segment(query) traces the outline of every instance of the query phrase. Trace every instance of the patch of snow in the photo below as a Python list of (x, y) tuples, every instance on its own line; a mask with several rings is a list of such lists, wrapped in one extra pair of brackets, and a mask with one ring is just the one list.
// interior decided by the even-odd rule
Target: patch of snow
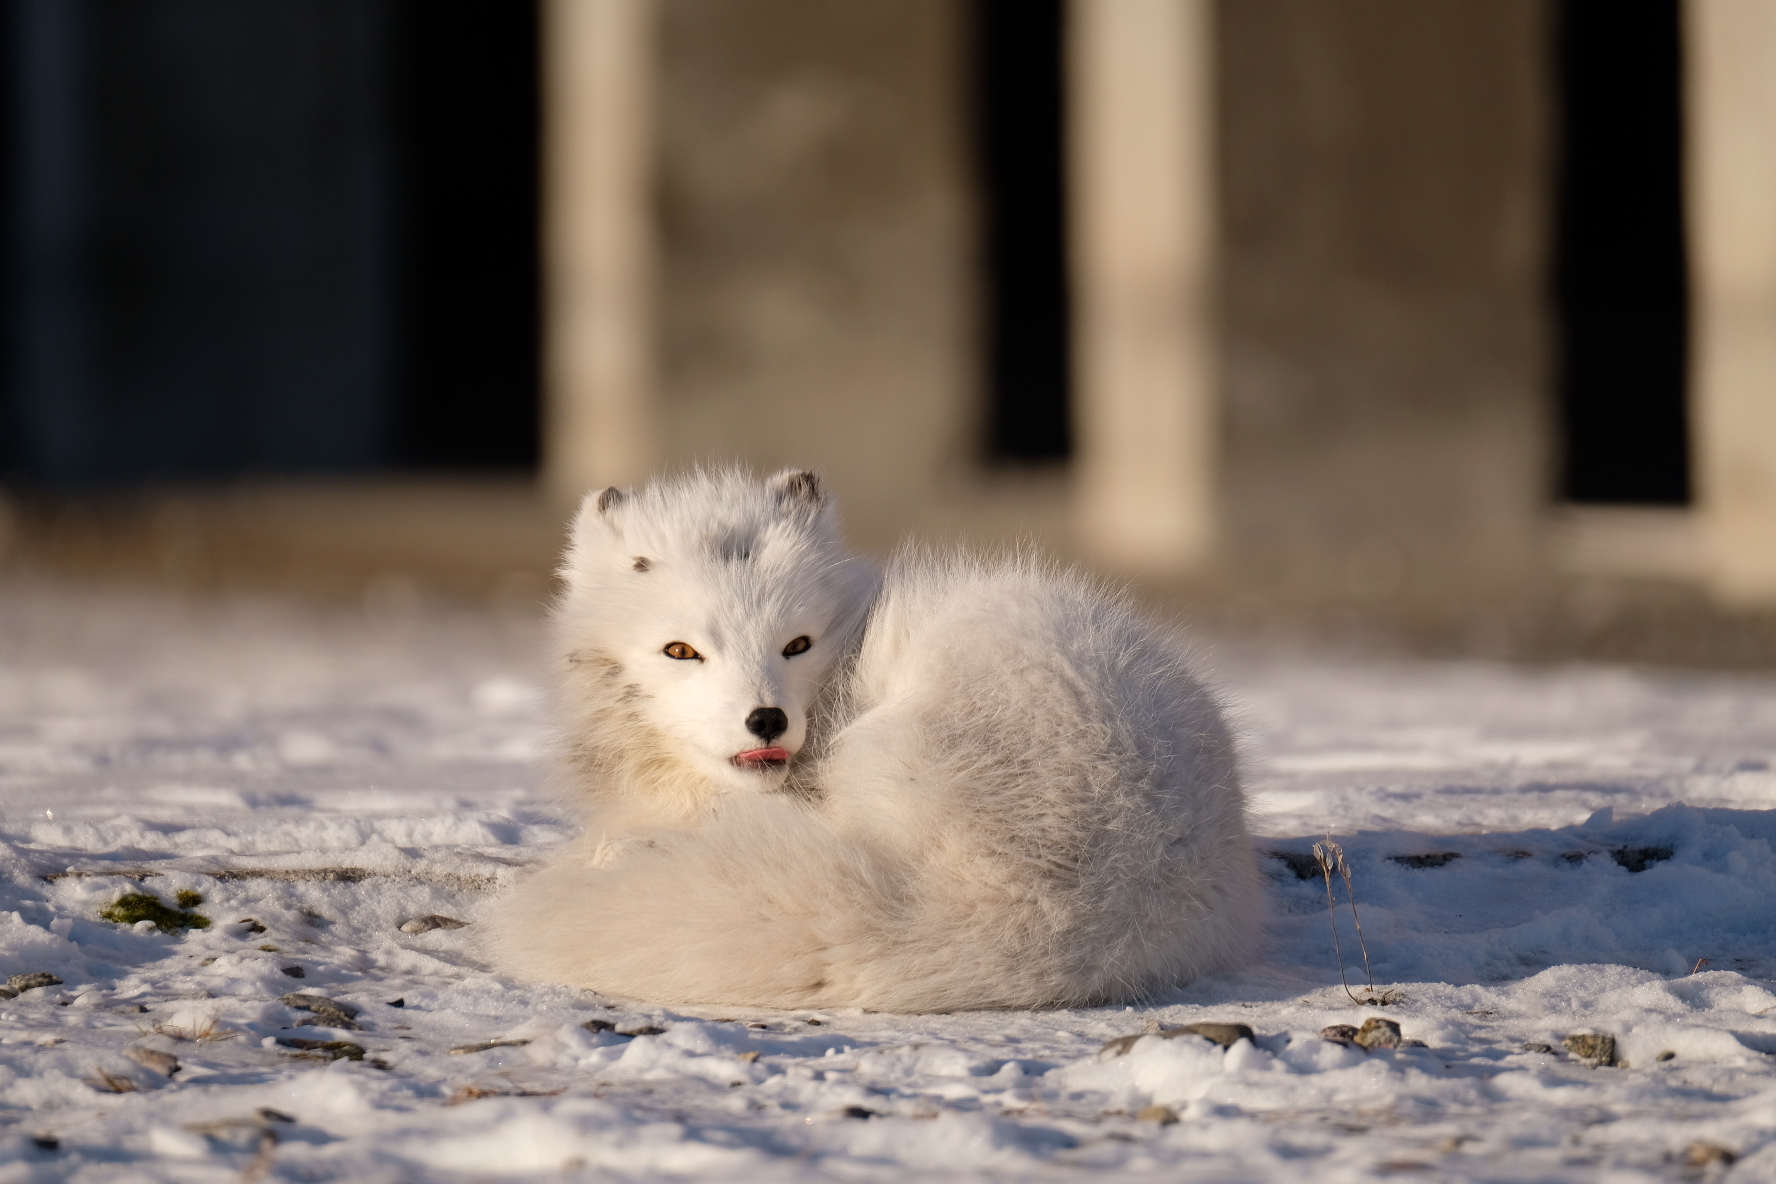
[[(472, 927), (487, 899), (573, 831), (542, 794), (543, 666), (536, 627), (430, 609), (391, 618), (243, 600), (193, 602), (16, 580), (0, 586), (0, 976), (46, 971), (61, 980), (0, 1002), (0, 1180), (454, 1180), (659, 1177), (740, 1180), (1145, 1177), (1351, 1181), (1411, 1173), (1463, 1180), (1770, 1179), (1776, 1168), (1776, 678), (1372, 659), (1228, 645), (1210, 653), (1247, 732), (1275, 913), (1266, 962), (1135, 1007), (921, 1016), (676, 1008), (499, 980), (475, 960)], [(191, 891), (211, 925), (174, 934), (99, 919), (120, 896), (146, 891), (171, 905)], [(1364, 948), (1388, 1007), (1358, 1006), (1342, 984), (1314, 842), (1330, 832), (1342, 846), (1358, 899), (1333, 875), (1339, 942), (1351, 991), (1365, 993)], [(1406, 1046), (1367, 1052), (1320, 1031), (1379, 1015), (1399, 1023)], [(1198, 1021), (1248, 1024), (1257, 1038), (1226, 1047), (1169, 1030)], [(1563, 1048), (1575, 1033), (1613, 1035), (1616, 1064), (1595, 1066)], [(407, 934), (401, 924), (435, 914), (471, 923)], [(285, 1002), (296, 993), (336, 1000), (339, 1010)], [(1104, 1044), (1147, 1032), (1118, 1057)]]

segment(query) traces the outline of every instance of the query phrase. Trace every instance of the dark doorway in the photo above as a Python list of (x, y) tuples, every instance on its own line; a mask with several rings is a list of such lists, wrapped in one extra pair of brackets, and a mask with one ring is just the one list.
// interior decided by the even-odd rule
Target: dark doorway
[(538, 456), (538, 253), (539, 101), (537, 4), (512, 0), (401, 0), (397, 26), (399, 98), (402, 356), (394, 447), (399, 462), (426, 467), (534, 467)]
[(1682, 203), (1681, 44), (1678, 0), (1563, 0), (1559, 7), (1558, 74), (1561, 103), (1555, 282), (1558, 317), (1565, 498), (1579, 502), (1683, 504), (1690, 496), (1686, 386), (1688, 301)]
[(975, 0), (977, 134), (984, 219), (987, 381), (989, 393), (988, 452), (997, 461), (1044, 461), (1067, 458), (1071, 448), (1069, 404), (1069, 310), (1065, 242), (1063, 86), (1064, 5), (1060, 0)]
[(0, 0), (5, 18), (7, 270), (4, 386), (0, 388), (0, 476), (24, 484), (65, 487), (262, 474), (381, 471), (404, 466), (529, 466), (536, 457), (536, 4), (522, 0), (285, 0), (219, 5), (210, 0)]

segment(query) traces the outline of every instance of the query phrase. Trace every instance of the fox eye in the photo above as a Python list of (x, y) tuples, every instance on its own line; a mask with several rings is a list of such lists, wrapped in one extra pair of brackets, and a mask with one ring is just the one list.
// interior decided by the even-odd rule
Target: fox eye
[(702, 656), (693, 648), (684, 642), (673, 642), (664, 647), (663, 653), (668, 657), (678, 660), (701, 660)]
[(804, 635), (794, 639), (787, 644), (782, 652), (785, 657), (792, 657), (805, 652), (811, 647), (811, 639)]

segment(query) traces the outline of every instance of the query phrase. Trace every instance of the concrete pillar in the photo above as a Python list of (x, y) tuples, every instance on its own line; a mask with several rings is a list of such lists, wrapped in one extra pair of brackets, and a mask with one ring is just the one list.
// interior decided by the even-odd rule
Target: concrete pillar
[(1708, 576), (1712, 590), (1727, 603), (1776, 605), (1776, 5), (1766, 0), (1686, 0), (1688, 200), (1692, 270), (1692, 400), (1697, 446), (1698, 502), (1704, 526)]
[(1082, 550), (1101, 563), (1126, 573), (1162, 577), (1183, 574), (1202, 565), (1216, 545), (1217, 408), (1211, 309), (1212, 161), (1211, 29), (1208, 0), (1073, 0), (1068, 16), (1070, 245), (1075, 323), (1077, 522)]
[(590, 488), (638, 481), (647, 475), (656, 461), (653, 309), (655, 232), (652, 210), (654, 17), (652, 0), (545, 0), (543, 25), (544, 125), (545, 425), (543, 447), (544, 483), (549, 494), (565, 504)]

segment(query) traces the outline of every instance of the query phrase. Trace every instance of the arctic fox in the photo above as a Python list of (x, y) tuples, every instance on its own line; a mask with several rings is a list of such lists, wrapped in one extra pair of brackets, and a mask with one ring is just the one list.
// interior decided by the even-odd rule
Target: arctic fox
[(510, 974), (665, 1002), (896, 1011), (1090, 1004), (1140, 997), (1242, 962), (1261, 922), (1262, 903), (1232, 740), (1214, 695), (1192, 675), (1177, 642), (1096, 581), (1022, 557), (991, 560), (904, 552), (881, 575), (840, 547), (832, 505), (814, 473), (788, 470), (762, 482), (735, 471), (713, 471), (587, 495), (573, 527), (554, 624), (559, 649), (565, 772), (585, 811), (584, 835), (495, 905), (484, 927), (492, 959)]

